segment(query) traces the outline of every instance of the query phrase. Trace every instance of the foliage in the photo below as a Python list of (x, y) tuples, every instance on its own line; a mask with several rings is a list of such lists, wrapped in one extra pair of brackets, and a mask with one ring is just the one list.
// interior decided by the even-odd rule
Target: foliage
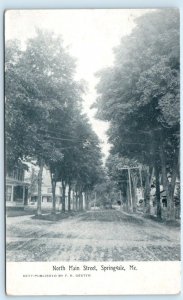
[(80, 92), (82, 87), (73, 80), (75, 69), (75, 62), (63, 48), (61, 37), (55, 37), (52, 33), (44, 32), (38, 30), (35, 37), (27, 41), (26, 50), (20, 50), (20, 46), (14, 53), (14, 48), (16, 48), (18, 42), (8, 42), (6, 46), (6, 75), (5, 79), (6, 87), (6, 111), (7, 153), (9, 157), (9, 162), (12, 159), (25, 158), (29, 156), (34, 157), (38, 160), (41, 158), (46, 159), (50, 156), (50, 161), (55, 160), (62, 155), (58, 151), (57, 143), (54, 141), (50, 144), (49, 130), (54, 131), (61, 127), (64, 131), (67, 116), (80, 99)]
[(50, 170), (52, 185), (53, 199), (57, 180), (69, 185), (74, 184), (79, 188), (81, 192), (92, 189), (99, 180), (102, 175), (102, 162), (101, 151), (97, 136), (93, 131), (86, 116), (82, 112), (82, 96), (86, 89), (86, 85), (85, 81), (77, 82), (74, 78), (76, 67), (75, 61), (63, 46), (63, 42), (61, 38), (49, 32), (37, 30), (36, 36), (26, 41), (26, 45), (25, 49), (16, 41), (8, 41), (6, 44), (5, 70), (6, 112), (6, 152), (7, 164), (13, 168), (18, 160), (35, 160), (40, 167), (40, 171), (38, 175), (39, 197), (41, 192), (42, 172), (43, 165), (46, 165)]
[[(180, 100), (180, 66), (179, 49), (180, 45), (179, 40), (179, 12), (175, 9), (167, 9), (163, 10), (158, 10), (143, 15), (136, 20), (136, 26), (130, 35), (122, 38), (120, 44), (114, 51), (115, 58), (113, 66), (98, 72), (99, 82), (97, 86), (97, 90), (99, 95), (95, 106), (97, 110), (96, 116), (101, 119), (110, 122), (110, 127), (108, 131), (109, 140), (112, 145), (111, 153), (132, 159), (142, 164), (158, 168), (163, 164), (162, 158), (160, 152), (164, 152), (164, 158), (166, 173), (170, 172), (173, 177), (173, 166), (177, 158), (179, 146), (179, 128), (180, 116), (179, 112)], [(160, 169), (156, 174), (159, 176)]]

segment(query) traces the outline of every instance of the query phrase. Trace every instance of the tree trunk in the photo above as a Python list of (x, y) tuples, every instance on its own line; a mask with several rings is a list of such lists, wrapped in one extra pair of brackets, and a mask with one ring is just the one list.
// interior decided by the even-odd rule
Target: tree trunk
[(62, 181), (62, 212), (65, 212), (65, 190), (66, 188), (65, 183), (66, 182)]
[(83, 209), (83, 196), (81, 191), (79, 194), (79, 210), (82, 211)]
[(133, 211), (135, 214), (137, 207), (137, 178), (134, 174), (134, 176), (132, 175), (133, 190), (133, 198), (132, 196), (133, 204)]
[(52, 214), (55, 214), (56, 212), (56, 195), (55, 197), (56, 184), (55, 180), (52, 178), (51, 182), (52, 184)]
[(75, 191), (75, 208), (77, 212), (78, 210), (78, 193), (76, 189)]
[(174, 195), (176, 180), (179, 168), (179, 161), (180, 157), (178, 152), (177, 155), (175, 153), (175, 157), (172, 169), (172, 175), (170, 185), (170, 196), (172, 201), (171, 202), (171, 218), (174, 219), (175, 219), (175, 208)]
[(68, 211), (71, 211), (71, 184), (69, 184), (68, 187)]
[(150, 181), (148, 171), (146, 171), (145, 184), (144, 202), (144, 214), (146, 215), (150, 215), (150, 192), (151, 188), (150, 185)]
[(31, 182), (30, 186), (28, 190), (28, 199), (32, 200), (31, 199), (32, 195), (34, 191), (34, 185), (35, 171), (33, 167), (31, 170), (31, 177), (30, 182)]
[(179, 156), (176, 152), (175, 155), (175, 156), (172, 168), (172, 176), (170, 184), (167, 177), (166, 165), (164, 153), (163, 148), (162, 146), (160, 149), (160, 154), (162, 171), (162, 175), (163, 187), (166, 192), (167, 204), (167, 218), (168, 220), (175, 219), (175, 212), (174, 197), (174, 193), (176, 181), (177, 174), (178, 172), (179, 160)]
[(130, 168), (128, 168), (128, 172), (129, 186), (129, 197), (130, 195), (129, 200), (130, 198), (129, 207), (130, 211), (133, 212), (133, 205), (132, 192), (131, 179), (131, 175)]
[(38, 192), (37, 207), (37, 214), (38, 216), (42, 214), (41, 207), (42, 195), (41, 191), (42, 193), (41, 189), (42, 191), (42, 181), (43, 167), (44, 163), (43, 165), (43, 159), (41, 159), (39, 165), (38, 180)]
[(130, 197), (129, 186), (129, 182), (127, 182), (127, 187), (126, 196), (127, 200), (126, 198), (126, 203), (125, 210), (128, 212), (130, 212)]
[(74, 212), (76, 209), (76, 201), (75, 192), (75, 188), (74, 186), (73, 191), (72, 198), (73, 208)]
[(167, 176), (166, 165), (164, 153), (162, 146), (161, 144), (160, 151), (161, 166), (162, 174), (162, 178), (163, 188), (166, 192), (167, 206), (167, 219), (170, 219), (171, 217), (171, 202), (170, 189), (169, 182)]
[(160, 189), (159, 174), (159, 167), (158, 162), (159, 161), (155, 160), (155, 170), (156, 186), (156, 196), (157, 212), (157, 217), (160, 221), (161, 217), (161, 208), (160, 193)]
[(150, 171), (150, 177), (149, 182), (150, 186), (151, 186), (154, 175), (154, 166)]
[(88, 192), (85, 192), (85, 209), (88, 210), (89, 208), (89, 204), (88, 201), (89, 203), (88, 199), (89, 201), (88, 196)]

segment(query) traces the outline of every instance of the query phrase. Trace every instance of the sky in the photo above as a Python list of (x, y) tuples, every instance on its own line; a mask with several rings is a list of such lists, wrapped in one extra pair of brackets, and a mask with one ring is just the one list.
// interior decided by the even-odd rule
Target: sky
[(95, 109), (91, 109), (91, 106), (96, 100), (97, 95), (95, 87), (98, 80), (95, 75), (97, 71), (112, 65), (114, 57), (113, 52), (113, 48), (119, 45), (121, 38), (131, 33), (135, 25), (134, 19), (148, 11), (141, 9), (71, 9), (53, 10), (10, 10), (5, 13), (5, 40), (17, 38), (23, 43), (29, 38), (35, 36), (35, 29), (38, 28), (49, 30), (57, 34), (62, 36), (64, 44), (68, 49), (69, 53), (76, 58), (76, 80), (84, 79), (88, 85), (88, 90), (86, 95), (84, 95), (83, 110), (88, 115), (91, 125), (101, 141), (101, 146), (104, 157), (107, 157), (110, 147), (107, 141), (106, 131), (109, 125), (105, 122), (100, 121), (95, 118)]

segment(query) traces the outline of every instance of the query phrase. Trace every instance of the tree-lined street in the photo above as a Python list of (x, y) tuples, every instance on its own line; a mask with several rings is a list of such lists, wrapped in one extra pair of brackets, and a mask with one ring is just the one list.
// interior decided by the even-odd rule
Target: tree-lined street
[[(109, 155), (104, 158), (102, 152), (102, 144), (97, 132), (94, 131), (88, 115), (83, 111), (83, 101), (88, 92), (86, 80), (76, 80), (77, 62), (70, 54), (61, 37), (46, 30), (36, 29), (34, 37), (26, 39), (24, 49), (18, 40), (8, 40), (6, 44), (5, 67), (5, 77), (6, 115), (5, 119), (6, 141), (6, 163), (7, 171), (11, 173), (17, 168), (27, 168), (26, 162), (32, 163), (38, 167), (37, 182), (37, 215), (42, 215), (42, 193), (43, 169), (48, 168), (51, 177), (52, 205), (52, 214), (56, 214), (56, 188), (59, 181), (62, 189), (61, 211), (71, 210), (71, 200), (73, 210), (83, 210), (85, 197), (86, 206), (96, 204), (96, 193), (98, 205), (103, 207), (111, 206), (113, 202), (120, 202), (127, 212), (135, 212), (140, 199), (145, 215), (151, 215), (152, 207), (156, 207), (154, 213), (160, 221), (163, 217), (172, 220), (180, 217), (180, 177), (179, 173), (180, 124), (179, 101), (180, 95), (179, 14), (177, 10), (166, 9), (149, 12), (135, 19), (135, 26), (129, 35), (121, 39), (113, 54), (114, 58), (113, 65), (100, 70), (95, 74), (98, 81), (96, 88), (97, 96), (92, 101), (91, 109), (95, 108), (95, 117), (110, 124), (107, 133), (108, 141), (111, 146)], [(164, 217), (161, 210), (163, 205), (167, 208)], [(68, 206), (66, 209), (66, 196), (68, 200)], [(137, 195), (140, 190), (141, 200)], [(152, 188), (156, 188), (153, 195)]]
[(30, 216), (14, 217), (7, 219), (7, 260), (10, 261), (102, 261), (122, 261), (135, 260), (139, 261), (162, 260), (180, 260), (179, 226), (169, 226), (147, 219), (140, 217), (136, 217), (114, 210), (106, 210), (104, 211), (94, 211), (79, 213), (75, 215), (56, 222), (41, 220), (36, 220), (36, 229), (35, 226), (35, 219)]
[[(78, 33), (71, 24), (67, 10), (65, 22), (69, 25), (67, 31), (72, 33), (73, 44), (76, 46), (80, 37), (81, 44), (75, 58), (69, 46), (64, 43), (64, 28), (55, 25), (54, 17), (61, 17), (54, 12), (48, 12), (52, 17), (54, 31), (41, 25), (37, 29), (34, 23), (33, 33), (17, 39), (6, 38), (5, 53), (5, 118), (6, 164), (7, 246), (7, 260), (12, 261), (51, 261), (86, 260), (90, 261), (151, 260), (180, 260), (179, 236), (180, 228), (180, 75), (180, 21), (178, 9), (135, 10), (129, 11), (118, 10), (97, 11), (93, 16), (89, 11), (74, 12), (73, 23), (81, 25)], [(104, 53), (110, 47), (112, 55), (110, 63), (105, 62), (102, 67), (98, 61), (103, 55), (99, 57), (94, 68), (91, 62), (98, 52), (91, 50), (101, 45), (99, 42), (102, 35), (107, 38), (102, 39)], [(113, 29), (124, 33), (116, 38), (115, 45), (108, 43), (105, 26), (114, 26)], [(108, 129), (101, 138), (101, 128), (93, 125), (96, 119), (107, 126)], [(80, 51), (85, 44), (85, 65), (77, 63), (81, 58)], [(90, 31), (97, 24), (95, 28), (96, 46), (90, 40)], [(90, 22), (83, 23), (82, 13), (88, 15)], [(21, 15), (17, 17), (16, 12), (8, 12), (18, 22)], [(81, 65), (84, 67), (83, 77), (78, 76)], [(108, 144), (109, 152), (104, 154), (104, 144)], [(126, 22), (127, 32), (122, 27), (122, 20)], [(40, 19), (48, 14), (39, 11)], [(16, 211), (14, 218), (8, 213)], [(119, 23), (114, 22), (119, 13)], [(25, 181), (25, 170), (29, 175)], [(44, 174), (50, 181), (44, 181)]]

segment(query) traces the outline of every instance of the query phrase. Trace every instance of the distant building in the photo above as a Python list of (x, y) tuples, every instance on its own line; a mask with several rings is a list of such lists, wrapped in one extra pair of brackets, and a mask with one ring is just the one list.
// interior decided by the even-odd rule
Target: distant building
[(28, 204), (28, 189), (29, 183), (24, 180), (25, 172), (23, 168), (23, 166), (17, 166), (19, 167), (15, 167), (12, 171), (7, 171), (6, 178), (6, 191), (5, 189), (6, 195), (6, 207), (9, 208), (23, 208), (25, 207), (23, 206)]

